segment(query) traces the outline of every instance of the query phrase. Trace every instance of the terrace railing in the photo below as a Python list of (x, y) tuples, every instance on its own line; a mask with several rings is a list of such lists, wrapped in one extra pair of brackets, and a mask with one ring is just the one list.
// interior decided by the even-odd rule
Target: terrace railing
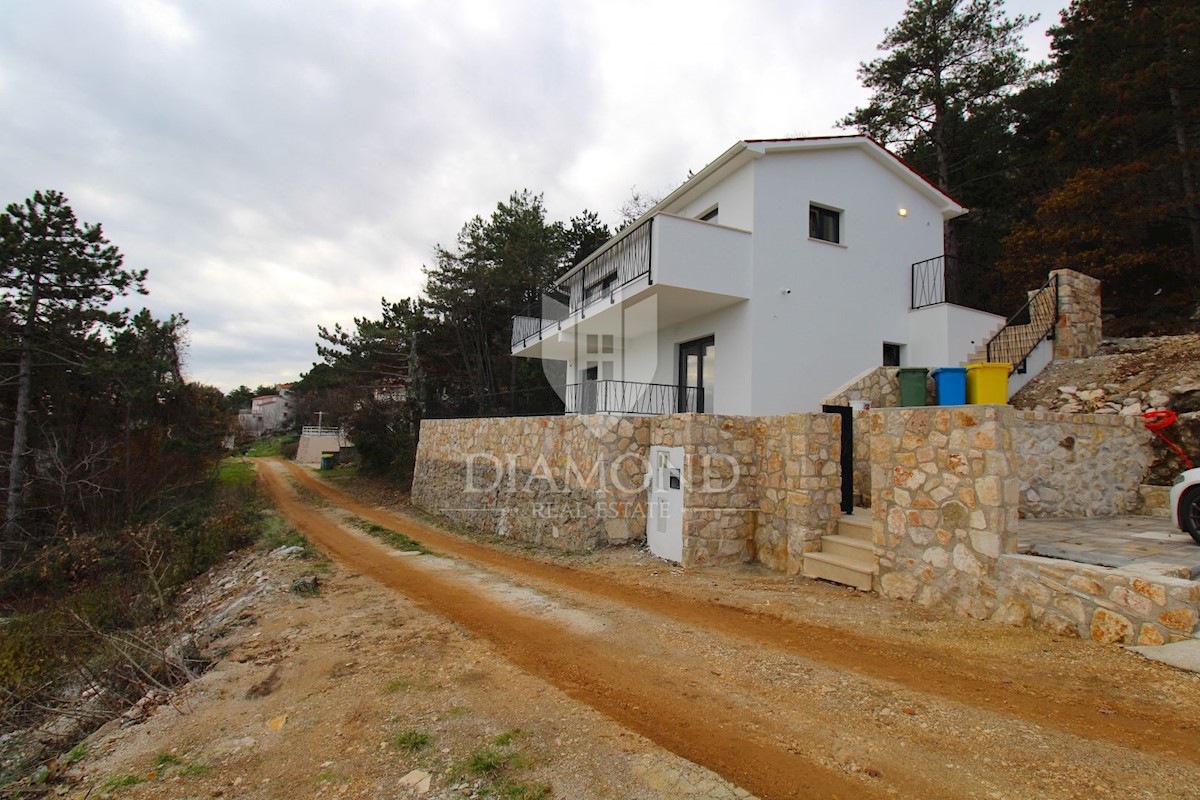
[(525, 390), (481, 395), (477, 397), (452, 399), (444, 398), (428, 404), (425, 418), (477, 418), (523, 416), (558, 416), (566, 414), (616, 414), (661, 415), (684, 412), (696, 412), (698, 403), (698, 389), (685, 388), (681, 396), (678, 386), (610, 380), (598, 380), (566, 385), (548, 386)]
[(943, 303), (962, 304), (963, 294), (960, 279), (964, 268), (957, 258), (953, 256), (943, 255), (911, 264), (911, 301), (910, 306), (913, 310)]
[(566, 409), (568, 413), (587, 414), (606, 413), (650, 415), (661, 415), (696, 411), (698, 404), (698, 390), (694, 388), (681, 388), (675, 385), (642, 383), (612, 380), (596, 380), (567, 386)]
[(513, 318), (511, 346), (516, 347), (532, 339), (536, 341), (545, 331), (561, 327), (571, 317), (586, 318), (589, 308), (603, 301), (614, 303), (616, 291), (644, 278), (652, 284), (651, 263), (654, 218), (650, 218), (628, 233), (608, 243), (582, 262), (580, 268), (559, 287), (545, 295), (542, 301)]

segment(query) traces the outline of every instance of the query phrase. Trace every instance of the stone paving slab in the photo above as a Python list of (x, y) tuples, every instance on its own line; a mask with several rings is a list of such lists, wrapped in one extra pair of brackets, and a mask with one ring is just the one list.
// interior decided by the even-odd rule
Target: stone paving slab
[(1200, 673), (1200, 640), (1194, 640), (1153, 647), (1133, 646), (1126, 648), (1147, 658), (1156, 661), (1191, 672)]
[(1148, 517), (1122, 516), (1063, 519), (1021, 519), (1018, 525), (1018, 552), (1106, 567), (1134, 569), (1146, 572), (1200, 580), (1200, 547), (1187, 535), (1171, 527), (1169, 520)]

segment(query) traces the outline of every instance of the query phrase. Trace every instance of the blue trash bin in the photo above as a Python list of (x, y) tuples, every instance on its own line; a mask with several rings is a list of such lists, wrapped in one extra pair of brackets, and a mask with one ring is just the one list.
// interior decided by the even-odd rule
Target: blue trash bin
[(937, 404), (941, 406), (966, 404), (966, 368), (960, 367), (943, 367), (932, 371), (937, 393)]

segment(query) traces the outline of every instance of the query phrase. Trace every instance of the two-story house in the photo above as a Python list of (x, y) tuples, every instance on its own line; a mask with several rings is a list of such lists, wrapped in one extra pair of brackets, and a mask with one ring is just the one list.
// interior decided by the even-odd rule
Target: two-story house
[(567, 413), (670, 413), (688, 411), (757, 416), (818, 409), (823, 396), (860, 373), (879, 365), (957, 366), (1004, 323), (1004, 318), (945, 302), (943, 223), (967, 210), (879, 144), (863, 136), (740, 141), (558, 280), (537, 313), (513, 319), (512, 355), (565, 363)]

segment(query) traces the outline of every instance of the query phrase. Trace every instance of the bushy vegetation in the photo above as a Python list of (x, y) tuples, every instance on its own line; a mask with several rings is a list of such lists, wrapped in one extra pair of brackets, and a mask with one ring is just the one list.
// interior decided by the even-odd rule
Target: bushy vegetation
[(187, 676), (198, 663), (184, 654), (169, 655), (149, 630), (170, 614), (170, 604), (184, 584), (257, 537), (263, 518), (250, 465), (220, 461), (232, 420), (219, 390), (187, 381), (181, 371), (187, 320), (119, 309), (122, 295), (145, 293), (146, 271), (124, 268), (122, 255), (97, 226), (78, 222), (62, 194), (49, 190), (8, 206), (0, 215), (0, 403), (0, 434), (10, 445), (0, 466), (0, 483), (7, 487), (0, 551), (0, 734), (53, 716), (77, 721), (80, 730), (97, 724), (155, 684), (167, 686)]

